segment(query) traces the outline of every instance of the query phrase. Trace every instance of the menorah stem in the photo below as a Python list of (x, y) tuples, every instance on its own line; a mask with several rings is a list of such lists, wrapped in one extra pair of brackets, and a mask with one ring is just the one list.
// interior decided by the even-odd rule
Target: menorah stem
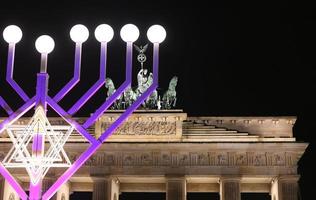
[(38, 73), (37, 76), (36, 97), (36, 107), (41, 106), (42, 106), (45, 111), (47, 110), (46, 106), (47, 104), (47, 100), (48, 82), (49, 75), (46, 73)]
[(30, 190), (29, 195), (29, 200), (42, 200), (42, 196), (41, 198), (42, 194), (41, 196), (42, 190), (41, 192), (42, 186), (41, 188), (42, 184), (40, 180), (39, 183), (35, 184), (34, 185), (31, 181), (30, 183), (29, 192)]
[(132, 63), (133, 47), (133, 43), (131, 42), (127, 42), (126, 53), (126, 67), (125, 80), (123, 84), (109, 97), (108, 98), (97, 110), (93, 113), (91, 117), (87, 119), (85, 123), (83, 125), (84, 128), (88, 128), (113, 104), (114, 101), (116, 101), (118, 97), (119, 98), (126, 89), (127, 88), (131, 85), (132, 77)]
[(15, 81), (13, 78), (14, 64), (15, 46), (15, 44), (14, 43), (10, 43), (9, 46), (8, 54), (7, 65), (6, 79), (7, 81), (11, 86), (25, 102), (29, 100), (29, 98), (25, 92), (23, 90)]
[[(47, 68), (47, 54), (42, 54), (41, 61), (41, 73), (37, 74), (36, 100), (36, 111), (37, 113), (37, 109), (42, 109), (42, 111), (46, 113), (47, 107), (46, 109), (47, 102), (46, 97), (47, 99), (48, 81), (48, 75), (49, 74), (45, 73)], [(32, 158), (40, 161), (44, 155), (45, 142), (45, 138), (44, 131), (46, 130), (42, 130), (42, 127), (33, 127), (37, 129), (36, 133), (33, 137), (32, 150)], [(39, 200), (41, 199), (42, 191), (41, 193), (42, 185), (42, 178), (41, 176), (40, 180), (36, 181), (36, 183), (31, 182), (29, 190), (30, 190), (30, 200)], [(32, 172), (35, 173), (37, 172)]]
[(64, 96), (68, 94), (71, 90), (80, 80), (81, 62), (82, 47), (82, 43), (78, 43), (80, 42), (76, 43), (75, 52), (74, 74), (72, 79), (55, 95), (53, 99), (57, 102), (58, 102), (64, 98)]
[(106, 64), (107, 58), (106, 60), (107, 52), (107, 42), (103, 42), (101, 43), (100, 68), (100, 76), (97, 82), (80, 98), (68, 111), (69, 115), (73, 115), (80, 110), (80, 109), (96, 92), (104, 85), (106, 77)]

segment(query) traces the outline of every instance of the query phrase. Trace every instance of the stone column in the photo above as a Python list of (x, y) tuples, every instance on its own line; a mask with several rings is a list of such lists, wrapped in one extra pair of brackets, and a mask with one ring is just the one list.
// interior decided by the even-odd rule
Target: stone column
[(93, 200), (119, 200), (119, 182), (117, 178), (115, 177), (109, 176), (105, 176), (107, 177), (94, 177), (92, 178), (94, 183), (93, 184)]
[[(52, 185), (55, 181), (56, 179), (54, 177), (48, 176), (46, 178), (45, 176), (43, 180), (42, 181), (42, 194), (44, 194)], [(49, 200), (57, 200), (56, 198), (56, 194)]]
[(271, 199), (274, 200), (298, 200), (298, 183), (299, 177), (298, 175), (295, 175), (291, 176), (281, 176), (274, 178), (271, 184)]
[(63, 184), (57, 192), (56, 196), (56, 200), (69, 200), (70, 193), (71, 189), (70, 191), (71, 186), (70, 182), (65, 182), (67, 183)]
[(4, 186), (5, 182), (4, 179), (0, 174), (0, 200), (3, 200), (4, 190)]
[(179, 177), (167, 177), (166, 186), (166, 200), (186, 200), (186, 182), (185, 177), (181, 176)]
[(221, 177), (220, 182), (220, 199), (223, 200), (241, 200), (240, 187), (240, 178), (238, 177)]
[(15, 191), (10, 185), (7, 181), (3, 180), (1, 185), (3, 186), (0, 189), (2, 188), (2, 196), (0, 196), (0, 200), (4, 200), (17, 199), (15, 200), (19, 199), (19, 197), (17, 193)]

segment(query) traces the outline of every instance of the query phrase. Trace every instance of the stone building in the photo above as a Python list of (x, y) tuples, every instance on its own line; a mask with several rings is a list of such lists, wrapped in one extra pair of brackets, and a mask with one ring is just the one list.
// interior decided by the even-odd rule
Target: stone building
[[(292, 128), (296, 120), (294, 117), (189, 117), (181, 110), (155, 111), (145, 111), (139, 110), (132, 115), (85, 164), (67, 183), (62, 186), (54, 198), (58, 200), (68, 200), (71, 193), (81, 191), (93, 192), (93, 200), (118, 200), (121, 193), (128, 192), (161, 192), (166, 193), (166, 200), (185, 200), (188, 192), (205, 192), (220, 193), (220, 200), (240, 200), (243, 192), (262, 193), (267, 193), (271, 195), (271, 200), (298, 200), (298, 183), (297, 164), (308, 144), (299, 142), (293, 137)], [(78, 134), (72, 134), (65, 147), (68, 156), (74, 161), (88, 146), (87, 142)], [(97, 136), (119, 116), (120, 111), (111, 111), (100, 118), (90, 131)], [(0, 199), (7, 200), (19, 199), (5, 180), (0, 176)], [(51, 169), (43, 182), (43, 189), (47, 188), (63, 171), (63, 169)], [(4, 133), (0, 139), (0, 161), (5, 156), (12, 144)], [(27, 189), (29, 178), (23, 170), (16, 169), (11, 171), (15, 176)], [(63, 120), (58, 118), (50, 118), (52, 124), (64, 124)], [(26, 123), (29, 119), (23, 118), (18, 123)]]

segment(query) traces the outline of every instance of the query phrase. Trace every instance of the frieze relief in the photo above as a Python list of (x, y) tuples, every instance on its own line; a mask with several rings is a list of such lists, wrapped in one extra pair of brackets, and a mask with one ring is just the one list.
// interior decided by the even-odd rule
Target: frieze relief
[[(182, 167), (205, 166), (253, 166), (257, 167), (264, 166), (296, 166), (299, 159), (299, 154), (292, 152), (279, 153), (269, 152), (175, 152), (163, 151), (159, 152), (116, 152), (98, 153), (89, 159), (85, 164), (87, 166), (103, 166), (126, 167), (132, 166), (169, 167)], [(72, 162), (77, 158), (76, 154), (70, 154), (70, 158)]]
[[(96, 154), (86, 161), (85, 166), (113, 166), (117, 167), (134, 166), (151, 166), (149, 167), (157, 166), (161, 167), (166, 166), (166, 167), (175, 166), (175, 167), (182, 166), (186, 167), (195, 166), (296, 166), (301, 154), (294, 152), (284, 152), (280, 153), (270, 152), (183, 152), (161, 151), (155, 151), (153, 152), (104, 152)], [(68, 152), (71, 162), (77, 161), (78, 157), (77, 153), (73, 152)], [(0, 159), (6, 154), (0, 151)]]
[[(140, 122), (135, 121), (131, 121), (131, 122), (127, 121), (112, 134), (115, 135), (175, 135), (176, 133), (176, 122), (160, 121), (138, 121)], [(101, 130), (105, 130), (112, 124), (107, 122), (106, 122), (102, 122), (101, 126)]]

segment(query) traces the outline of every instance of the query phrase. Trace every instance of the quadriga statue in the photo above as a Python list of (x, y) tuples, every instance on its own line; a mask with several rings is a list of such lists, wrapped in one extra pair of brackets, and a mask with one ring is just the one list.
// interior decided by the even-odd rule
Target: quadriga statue
[[(147, 70), (141, 70), (138, 74), (138, 86), (135, 91), (129, 86), (120, 97), (115, 101), (111, 107), (111, 109), (124, 109), (134, 103), (138, 96), (145, 92), (152, 83), (153, 81), (151, 73), (147, 74)], [(170, 80), (168, 89), (163, 95), (162, 100), (156, 89), (143, 103), (142, 106), (145, 109), (171, 109), (175, 107), (177, 99), (176, 94), (176, 88), (178, 80), (178, 76), (175, 76)], [(105, 87), (107, 88), (107, 98), (109, 98), (116, 90), (113, 82), (110, 78), (106, 78), (106, 83)]]

